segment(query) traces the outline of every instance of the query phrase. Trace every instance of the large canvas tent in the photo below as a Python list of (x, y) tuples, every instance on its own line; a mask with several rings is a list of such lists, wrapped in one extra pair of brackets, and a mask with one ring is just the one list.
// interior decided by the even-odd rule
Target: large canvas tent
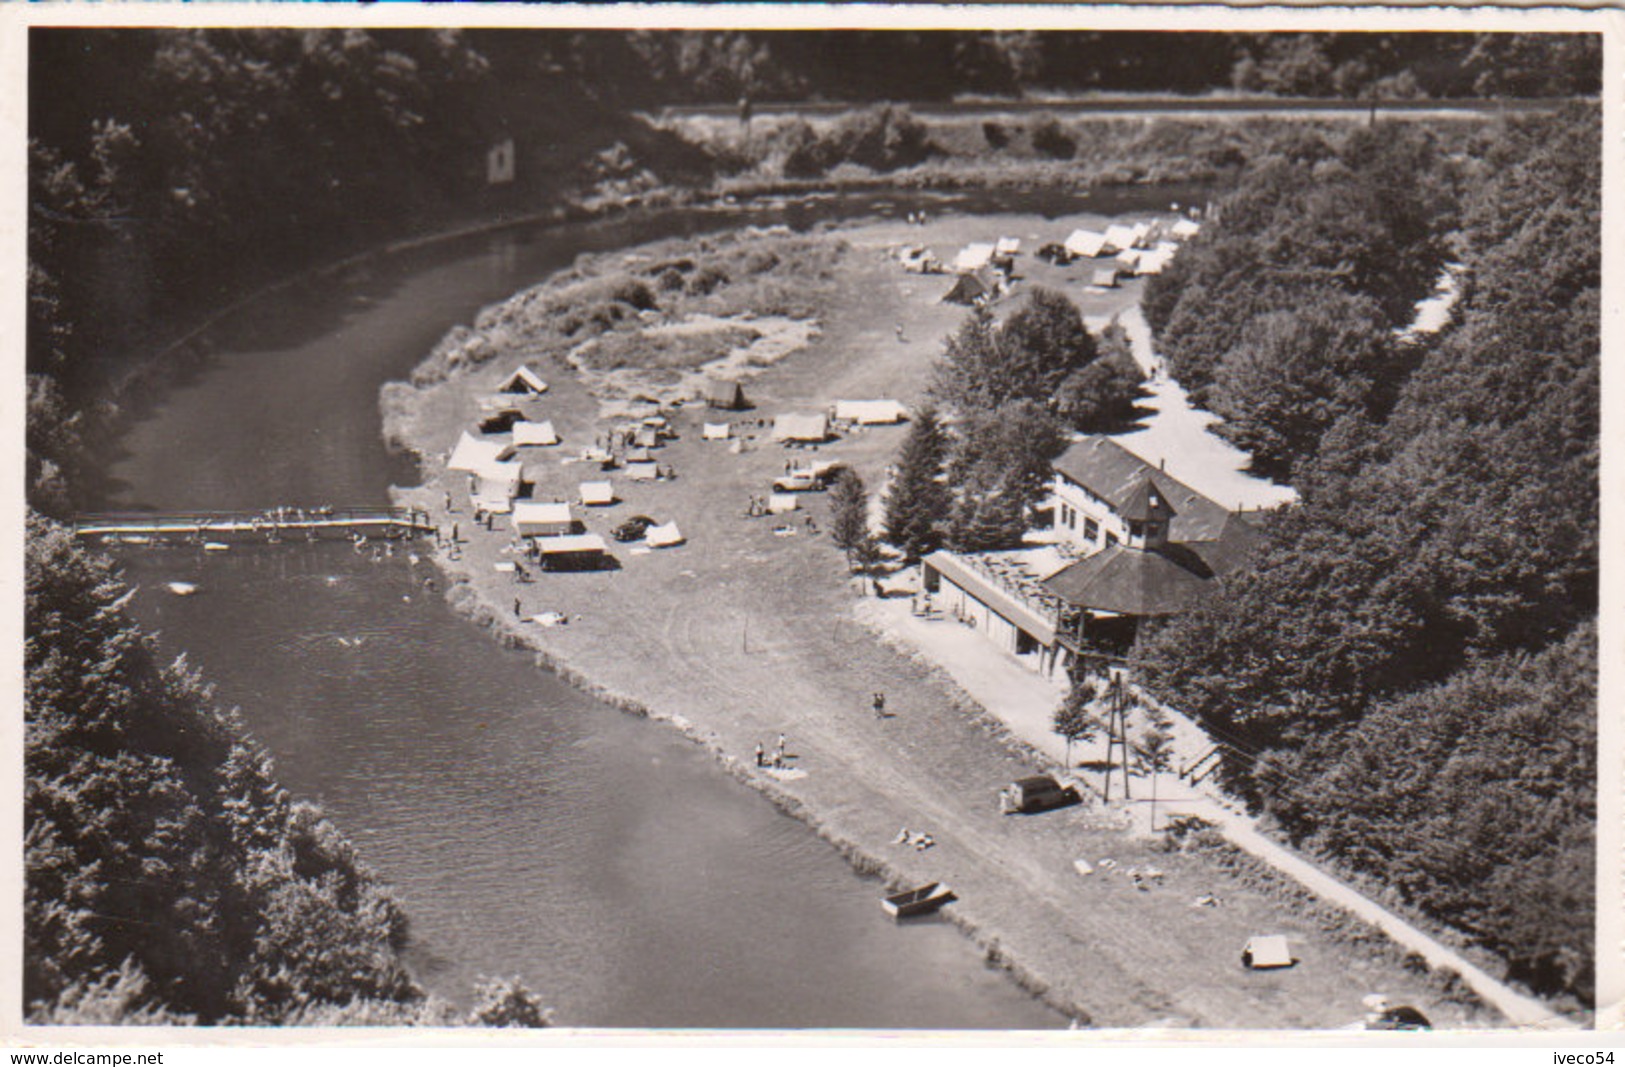
[(1091, 277), (1091, 286), (1099, 288), (1117, 288), (1119, 271), (1115, 268), (1101, 268), (1093, 271)]
[(707, 440), (729, 440), (731, 433), (731, 425), (727, 423), (713, 423), (707, 422), (703, 424), (702, 439)]
[(1100, 255), (1105, 249), (1107, 242), (1106, 235), (1095, 231), (1076, 229), (1068, 236), (1064, 243), (1065, 249), (1075, 257), (1092, 257)]
[(1124, 251), (1134, 247), (1139, 239), (1134, 227), (1126, 224), (1115, 224), (1108, 227), (1105, 236), (1105, 241), (1101, 251), (1109, 253), (1114, 253)]
[(1281, 935), (1265, 935), (1250, 937), (1243, 950), (1242, 957), (1243, 965), (1251, 969), (1265, 969), (1291, 967), (1296, 961), (1291, 954), (1287, 938)]
[(749, 405), (742, 386), (739, 382), (713, 378), (705, 381), (702, 388), (702, 395), (707, 407), (725, 410), (741, 410)]
[(569, 503), (521, 501), (513, 505), (512, 524), (516, 533), (525, 537), (551, 538), (573, 534), (575, 527), (575, 521)]
[(607, 481), (580, 482), (579, 493), (582, 504), (592, 506), (605, 506), (613, 504), (616, 498), (612, 484)]
[(993, 291), (987, 283), (976, 274), (968, 273), (959, 275), (954, 284), (946, 294), (941, 298), (942, 302), (971, 306), (982, 300), (991, 298)]
[(543, 566), (547, 570), (588, 569), (604, 566), (607, 547), (601, 536), (589, 533), (547, 537), (541, 538), (536, 542)]
[(518, 494), (523, 476), (523, 465), (517, 462), (493, 462), (477, 472), (477, 484), (472, 495), (474, 506), (495, 513), (506, 513), (510, 508), (514, 497)]
[(547, 391), (549, 385), (528, 365), (521, 365), (502, 381), (498, 388), (498, 392), (508, 394), (518, 394), (537, 395)]
[(685, 539), (674, 521), (649, 527), (645, 532), (645, 539), (648, 546), (654, 548), (671, 547), (682, 543)]
[(447, 470), (477, 474), (481, 469), (505, 459), (512, 454), (512, 446), (504, 442), (482, 441), (463, 431), (447, 463)]
[(794, 413), (780, 415), (775, 418), (771, 434), (772, 441), (822, 442), (828, 438), (828, 420), (823, 413)]
[(1170, 231), (1173, 236), (1180, 239), (1188, 239), (1197, 235), (1201, 228), (1198, 222), (1188, 219), (1180, 219), (1172, 225)]
[(540, 422), (521, 421), (514, 423), (512, 430), (513, 434), (513, 445), (518, 446), (550, 446), (558, 444), (560, 440), (551, 421), (545, 420)]
[(988, 265), (995, 253), (995, 245), (986, 243), (973, 243), (968, 245), (957, 254), (953, 263), (953, 270), (961, 273), (974, 272)]
[(906, 408), (899, 402), (892, 399), (876, 399), (872, 400), (838, 400), (835, 405), (835, 419), (863, 424), (890, 424), (902, 421), (906, 418)]

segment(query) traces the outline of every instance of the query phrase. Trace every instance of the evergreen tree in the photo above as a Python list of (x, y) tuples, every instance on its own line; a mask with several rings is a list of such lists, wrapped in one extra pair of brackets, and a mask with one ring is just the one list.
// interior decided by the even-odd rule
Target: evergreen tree
[(831, 512), (830, 531), (832, 540), (846, 555), (849, 569), (852, 563), (854, 549), (868, 534), (868, 496), (861, 477), (853, 469), (847, 468), (839, 472), (829, 495)]
[(1099, 695), (1098, 687), (1094, 681), (1081, 674), (1073, 674), (1067, 692), (1052, 715), (1052, 730), (1064, 739), (1066, 744), (1065, 763), (1071, 768), (1070, 750), (1073, 744), (1090, 741), (1103, 726), (1091, 706)]
[(937, 548), (941, 539), (941, 526), (947, 522), (951, 499), (947, 487), (941, 482), (947, 446), (935, 408), (925, 407), (915, 414), (903, 444), (885, 497), (884, 528), (886, 539), (902, 551), (906, 560), (911, 563)]

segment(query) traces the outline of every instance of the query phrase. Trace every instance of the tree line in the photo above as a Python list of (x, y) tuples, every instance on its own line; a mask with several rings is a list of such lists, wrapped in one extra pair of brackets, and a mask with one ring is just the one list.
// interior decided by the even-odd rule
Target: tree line
[[(1260, 162), (1147, 299), (1177, 376), (1189, 375), (1271, 472), (1291, 475), (1300, 501), (1272, 518), (1252, 566), (1219, 582), (1217, 595), (1198, 609), (1144, 632), (1135, 654), (1157, 694), (1198, 716), (1224, 748), (1227, 782), (1297, 841), (1498, 954), (1512, 976), (1540, 991), (1591, 998), (1599, 504), (1600, 119), (1596, 108), (1577, 107), (1554, 119), (1504, 121), (1480, 136), (1469, 159), (1438, 159), (1418, 132), (1389, 130)], [(1395, 333), (1446, 253), (1460, 265), (1461, 294), (1449, 325), (1433, 336)]]

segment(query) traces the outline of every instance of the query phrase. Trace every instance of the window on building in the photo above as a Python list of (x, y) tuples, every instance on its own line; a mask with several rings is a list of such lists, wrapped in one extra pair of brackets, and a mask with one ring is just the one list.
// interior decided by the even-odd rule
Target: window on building
[(1093, 542), (1099, 541), (1099, 526), (1096, 520), (1087, 517), (1084, 522), (1084, 536), (1086, 540)]
[(1114, 532), (1108, 531), (1106, 534), (1106, 542), (1107, 546), (1114, 546), (1119, 543), (1119, 539)]

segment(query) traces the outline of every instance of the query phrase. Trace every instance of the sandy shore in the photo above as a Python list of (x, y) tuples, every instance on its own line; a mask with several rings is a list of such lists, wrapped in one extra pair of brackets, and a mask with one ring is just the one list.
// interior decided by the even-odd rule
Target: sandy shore
[[(602, 534), (633, 513), (679, 522), (687, 544), (644, 554), (612, 543), (620, 568), (601, 572), (549, 574), (522, 585), (494, 566), (513, 558), (505, 519), (491, 533), (474, 527), (462, 475), (397, 492), (401, 502), (427, 508), (464, 538), (459, 559), (436, 557), (451, 579), (450, 601), (593, 693), (675, 725), (716, 753), (730, 771), (812, 826), (862, 867), (903, 882), (946, 880), (961, 898), (946, 911), (1032, 991), (1084, 1022), (1107, 1027), (1329, 1028), (1359, 1019), (1362, 996), (1375, 991), (1418, 1004), (1443, 1026), (1483, 1022), (1404, 966), (1392, 947), (1328, 929), (1323, 916), (1195, 854), (1166, 851), (1123, 830), (1120, 813), (1091, 804), (1035, 817), (1001, 817), (994, 800), (998, 787), (1044, 763), (982, 712), (948, 677), (908, 649), (884, 643), (855, 616), (860, 590), (834, 547), (796, 515), (791, 536), (776, 535), (777, 519), (745, 517), (749, 495), (762, 495), (788, 459), (840, 458), (877, 488), (905, 430), (875, 427), (803, 454), (769, 444), (755, 422), (785, 411), (821, 410), (838, 398), (921, 398), (942, 340), (961, 320), (964, 310), (936, 302), (948, 279), (904, 274), (883, 250), (896, 241), (927, 242), (945, 259), (965, 241), (1017, 235), (1029, 251), (1097, 218), (1049, 220), (1032, 217), (944, 219), (923, 229), (892, 222), (841, 231), (853, 247), (843, 271), (841, 297), (815, 340), (746, 383), (756, 409), (732, 416), (738, 430), (756, 436), (742, 453), (700, 438), (700, 423), (718, 418), (690, 405), (674, 418), (680, 437), (658, 453), (677, 480), (637, 484), (611, 473), (621, 502), (606, 509), (582, 509), (589, 530)], [(429, 388), (387, 388), (388, 433), (424, 458), (426, 474), (437, 475), (458, 433), (474, 421), (476, 403), (517, 360), (503, 357)], [(574, 499), (578, 482), (604, 476), (572, 458), (603, 432), (598, 403), (560, 359), (530, 356), (552, 385), (543, 404), (565, 443), (524, 456), (548, 470), (537, 497)], [(1028, 283), (1054, 284), (1082, 303), (1090, 319), (1132, 307), (1138, 287), (1085, 295), (1086, 264), (1062, 271), (1027, 256), (1020, 261)], [(1302, 962), (1290, 971), (1247, 972), (1237, 962), (1247, 937), (1286, 933)], [(1160, 868), (1162, 884), (1145, 892), (1106, 870), (1080, 877), (1072, 861)], [(783, 733), (796, 776), (755, 769), (754, 745), (771, 748)], [(895, 843), (900, 826), (934, 835), (936, 847), (921, 852)], [(523, 616), (556, 610), (571, 621), (548, 629), (514, 617), (515, 597)], [(809, 495), (802, 502), (822, 530), (828, 523), (825, 499)], [(884, 691), (891, 718), (878, 719), (869, 708), (873, 692)], [(1220, 898), (1220, 908), (1192, 907), (1203, 894)]]

